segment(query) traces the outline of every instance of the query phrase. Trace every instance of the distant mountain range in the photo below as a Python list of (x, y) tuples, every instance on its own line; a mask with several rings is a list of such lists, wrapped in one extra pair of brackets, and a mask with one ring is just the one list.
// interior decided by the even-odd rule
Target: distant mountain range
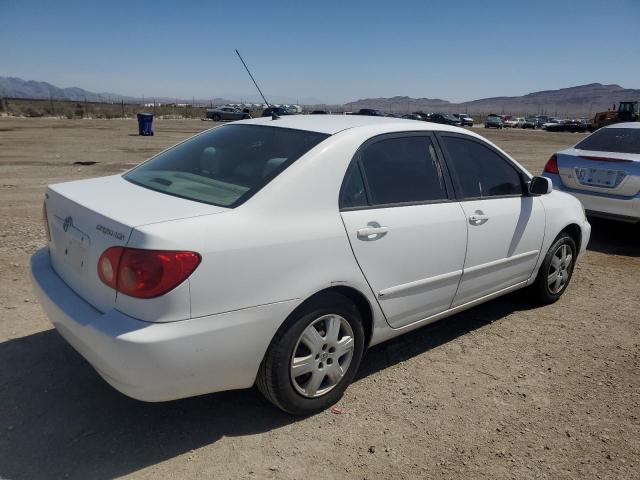
[(484, 98), (467, 102), (455, 103), (440, 99), (414, 98), (403, 96), (398, 96), (390, 98), (371, 98), (348, 102), (345, 106), (354, 111), (363, 108), (372, 108), (394, 112), (420, 111), (431, 112), (437, 111), (446, 112), (529, 114), (546, 114), (562, 116), (579, 115), (586, 115), (607, 109), (615, 103), (625, 100), (640, 100), (640, 89), (627, 89), (615, 84), (605, 85), (597, 83), (573, 87), (535, 92), (520, 96)]
[[(100, 102), (118, 102), (123, 101), (127, 103), (131, 103), (150, 102), (155, 101), (161, 103), (192, 103), (193, 99), (186, 100), (173, 97), (138, 98), (112, 93), (99, 93), (88, 91), (78, 87), (60, 88), (53, 85), (47, 82), (28, 80), (24, 80), (16, 77), (6, 77), (0, 76), (0, 97), (13, 98), (36, 99), (57, 99), (77, 101)], [(231, 100), (220, 98), (196, 100), (197, 104), (208, 104), (212, 101), (215, 104), (220, 104), (231, 103)]]
[[(530, 93), (522, 96), (494, 97), (459, 103), (454, 103), (443, 99), (415, 98), (404, 96), (397, 96), (389, 98), (368, 98), (345, 103), (343, 107), (347, 110), (357, 111), (361, 108), (373, 108), (391, 112), (435, 111), (450, 112), (486, 113), (535, 114), (543, 113), (560, 116), (587, 115), (604, 110), (623, 100), (640, 100), (640, 89), (626, 89), (616, 84), (604, 85), (597, 82), (586, 85)], [(20, 78), (0, 76), (0, 97), (40, 99), (63, 99), (77, 101), (102, 102), (117, 102), (140, 103), (143, 99), (111, 93), (95, 93), (76, 87), (60, 88), (46, 82), (24, 80)], [(154, 97), (155, 102), (168, 103), (191, 103), (192, 99), (185, 100), (168, 97)], [(215, 105), (235, 102), (221, 97), (213, 99), (195, 100), (196, 104), (208, 104), (211, 100)], [(275, 96), (272, 101), (276, 102), (291, 103)]]

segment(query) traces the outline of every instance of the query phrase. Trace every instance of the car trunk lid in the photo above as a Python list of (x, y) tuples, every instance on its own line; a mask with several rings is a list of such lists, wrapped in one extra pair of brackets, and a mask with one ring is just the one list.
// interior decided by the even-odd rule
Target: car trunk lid
[(126, 245), (133, 229), (137, 226), (223, 212), (228, 209), (171, 196), (135, 185), (118, 175), (114, 176), (57, 184), (49, 187), (46, 196), (47, 219), (51, 235), (49, 247), (52, 266), (65, 283), (99, 311), (105, 311), (115, 306), (116, 292), (98, 279), (97, 266), (101, 254), (109, 247)]
[(640, 190), (640, 155), (636, 154), (609, 152), (599, 152), (583, 150), (573, 148), (557, 153), (558, 170), (562, 183), (569, 188), (588, 192), (601, 193), (629, 197), (635, 196)]

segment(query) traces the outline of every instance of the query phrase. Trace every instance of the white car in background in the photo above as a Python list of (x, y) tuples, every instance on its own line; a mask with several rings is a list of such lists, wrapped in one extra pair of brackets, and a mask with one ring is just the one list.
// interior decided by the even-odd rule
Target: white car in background
[(517, 118), (512, 117), (508, 119), (503, 121), (504, 128), (505, 127), (509, 128), (513, 128), (517, 127)]
[(496, 146), (468, 130), (425, 122), (365, 116), (308, 115), (246, 120), (208, 130), (163, 152), (125, 174), (52, 185), (47, 188), (44, 212), (50, 243), (32, 256), (31, 272), (41, 304), (58, 331), (111, 385), (129, 396), (146, 401), (161, 401), (256, 385), (269, 400), (290, 414), (317, 412), (336, 402), (351, 382), (368, 347), (524, 286), (543, 304), (557, 300), (568, 286), (576, 260), (589, 240), (590, 226), (577, 199), (552, 189), (549, 179), (533, 176)]
[(543, 175), (551, 179), (555, 189), (570, 193), (579, 199), (589, 215), (634, 223), (640, 222), (640, 122), (613, 124), (598, 130), (582, 140), (572, 148), (560, 151), (553, 155), (544, 167)]

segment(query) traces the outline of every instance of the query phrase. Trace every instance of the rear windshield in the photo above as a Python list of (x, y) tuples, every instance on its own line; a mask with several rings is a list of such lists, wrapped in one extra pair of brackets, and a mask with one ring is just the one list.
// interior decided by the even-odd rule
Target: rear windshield
[(329, 136), (320, 133), (274, 127), (251, 125), (227, 125), (198, 135), (158, 155), (126, 174), (124, 178), (138, 185), (164, 193), (192, 200), (224, 207), (234, 207), (244, 202), (305, 153)]
[(613, 152), (635, 154), (640, 154), (640, 129), (634, 128), (604, 128), (597, 131), (576, 145), (575, 149), (608, 152)]

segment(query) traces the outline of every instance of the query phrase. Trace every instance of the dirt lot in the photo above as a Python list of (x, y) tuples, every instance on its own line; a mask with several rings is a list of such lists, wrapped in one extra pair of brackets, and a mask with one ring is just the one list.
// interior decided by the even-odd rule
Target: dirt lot
[[(270, 406), (255, 390), (228, 392), (162, 404), (143, 404), (113, 391), (52, 329), (32, 294), (27, 268), (30, 254), (44, 242), (40, 208), (46, 183), (117, 173), (212, 123), (198, 121), (156, 121), (156, 137), (138, 138), (134, 121), (100, 120), (0, 119), (0, 478), (86, 478), (105, 479), (122, 476), (140, 478), (369, 478), (623, 479), (640, 478), (640, 228), (595, 220), (589, 251), (578, 266), (570, 287), (559, 303), (539, 309), (529, 304), (523, 294), (512, 294), (369, 350), (358, 378), (341, 401), (342, 415), (325, 412), (307, 419), (293, 419)], [(536, 174), (552, 152), (575, 143), (581, 135), (531, 131), (478, 131), (496, 142)], [(98, 161), (94, 166), (73, 166), (74, 161)]]

